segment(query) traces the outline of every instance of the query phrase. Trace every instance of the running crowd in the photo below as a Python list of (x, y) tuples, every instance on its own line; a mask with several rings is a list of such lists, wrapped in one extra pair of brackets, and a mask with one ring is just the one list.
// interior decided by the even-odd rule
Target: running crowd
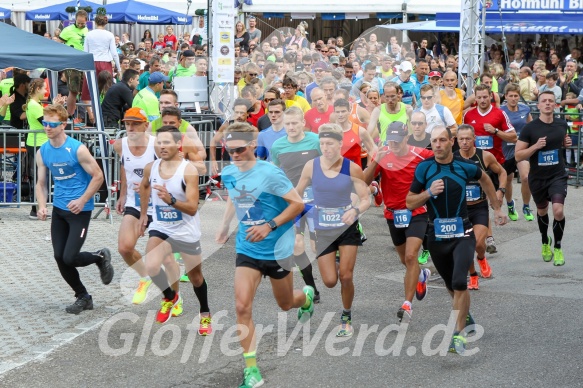
[[(306, 39), (306, 24), (300, 24), (293, 35), (263, 43), (254, 18), (249, 20), (249, 33), (242, 22), (236, 25), (238, 63), (233, 116), (217, 129), (209, 144), (202, 144), (195, 128), (182, 119), (176, 94), (170, 87), (171, 78), (196, 65), (192, 76), (205, 76), (199, 55), (205, 51), (197, 45), (184, 49), (174, 72), (165, 73), (155, 55), (144, 72), (121, 67), (121, 80), (107, 89), (101, 106), (107, 125), (124, 125), (127, 135), (112, 146), (122, 162), (120, 194), (116, 211), (123, 216), (117, 248), (124, 261), (141, 276), (132, 303), (144, 303), (152, 283), (164, 293), (156, 319), (160, 324), (184, 312), (179, 280), (190, 281), (200, 306), (200, 336), (213, 333), (207, 283), (202, 271), (201, 222), (199, 215), (199, 176), (208, 173), (204, 160), (210, 161), (210, 174), (219, 174), (230, 199), (216, 241), (226, 243), (232, 218), (238, 218), (234, 283), (237, 323), (249, 329), (239, 334), (245, 362), (242, 387), (258, 387), (264, 383), (256, 362), (256, 343), (252, 311), (255, 293), (262, 277), (269, 277), (276, 302), (284, 312), (296, 307), (299, 321), (309, 320), (320, 297), (307, 250), (315, 251), (322, 284), (332, 289), (339, 282), (342, 308), (337, 337), (352, 336), (353, 273), (359, 248), (366, 240), (363, 215), (372, 204), (383, 209), (391, 238), (404, 268), (404, 302), (396, 311), (398, 321), (406, 325), (413, 317), (412, 301), (425, 299), (430, 271), (426, 265), (431, 260), (452, 297), (452, 309), (458, 313), (449, 351), (462, 354), (475, 323), (470, 311), (470, 290), (479, 290), (479, 279), (493, 276), (486, 255), (496, 251), (489, 208), (493, 208), (495, 225), (519, 220), (518, 205), (513, 198), (512, 179), (517, 172), (521, 179), (522, 215), (527, 222), (536, 218), (541, 236), (541, 258), (558, 266), (566, 264), (561, 245), (565, 226), (564, 204), (567, 193), (567, 158), (579, 159), (571, 147), (577, 127), (556, 116), (560, 106), (576, 117), (583, 99), (578, 48), (541, 82), (542, 66), (551, 68), (562, 54), (555, 50), (547, 63), (539, 52), (533, 73), (519, 48), (506, 73), (498, 48), (491, 47), (489, 69), (480, 75), (472, 94), (458, 88), (456, 57), (434, 55), (426, 39), (408, 51), (393, 38), (384, 49), (373, 34), (345, 49), (341, 38), (311, 43)], [(0, 115), (26, 95), (24, 109), (17, 106), (11, 119), (27, 120), (31, 129), (44, 129), (45, 141), (26, 145), (39, 148), (34, 158), (37, 169), (35, 218), (47, 220), (47, 168), (53, 174), (55, 199), (52, 210), (51, 232), (55, 258), (62, 276), (75, 293), (76, 300), (66, 311), (75, 315), (93, 307), (92, 297), (82, 283), (76, 268), (96, 263), (104, 285), (113, 279), (112, 253), (106, 248), (94, 253), (81, 252), (93, 207), (93, 198), (104, 178), (87, 147), (63, 133), (77, 96), (56, 96), (45, 108), (40, 104), (46, 92), (45, 80), (32, 80), (20, 72), (14, 78), (14, 92), (0, 99)], [(294, 291), (293, 268), (298, 267), (306, 286)], [(148, 231), (146, 252), (136, 250), (137, 240)], [(78, 12), (74, 29), (81, 29), (87, 17)], [(104, 68), (117, 61), (115, 56), (102, 62)], [(550, 223), (549, 204), (552, 209), (552, 237), (548, 231)], [(91, 42), (91, 32), (85, 36), (85, 49)], [(71, 73), (64, 78), (72, 92)], [(142, 79), (146, 86), (133, 96)], [(185, 276), (181, 277), (180, 260), (184, 262)], [(520, 79), (512, 78), (517, 67)], [(97, 27), (108, 21), (96, 20)]]

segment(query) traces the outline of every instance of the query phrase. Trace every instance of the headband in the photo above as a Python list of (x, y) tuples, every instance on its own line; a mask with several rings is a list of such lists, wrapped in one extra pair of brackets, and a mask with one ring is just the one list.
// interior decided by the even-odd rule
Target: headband
[(332, 132), (320, 132), (319, 134), (319, 138), (331, 138), (341, 141), (343, 140), (343, 136), (340, 134), (339, 134)]
[(225, 141), (236, 140), (242, 140), (248, 142), (255, 140), (254, 132), (245, 132), (237, 131), (235, 132), (230, 132), (225, 135), (224, 139)]

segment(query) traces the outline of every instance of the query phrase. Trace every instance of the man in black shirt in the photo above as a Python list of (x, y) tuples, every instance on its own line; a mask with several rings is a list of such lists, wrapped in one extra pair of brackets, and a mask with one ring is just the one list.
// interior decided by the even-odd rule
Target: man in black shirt
[[(565, 225), (564, 204), (567, 193), (567, 183), (568, 175), (565, 170), (565, 163), (562, 148), (571, 146), (571, 139), (567, 136), (568, 125), (565, 120), (555, 118), (553, 114), (556, 106), (554, 93), (550, 91), (544, 91), (538, 97), (539, 118), (525, 125), (516, 144), (515, 155), (516, 161), (529, 160), (531, 165), (528, 179), (533, 199), (537, 207), (537, 220), (542, 239), (542, 257), (545, 262), (549, 262), (554, 258), (554, 266), (564, 266), (564, 259), (561, 244)], [(554, 216), (553, 233), (555, 240), (553, 253), (550, 247), (552, 240), (547, 233), (549, 223), (548, 208), (549, 200), (551, 201)]]
[(105, 127), (110, 128), (117, 128), (119, 120), (122, 118), (126, 110), (132, 106), (133, 98), (133, 90), (137, 87), (139, 80), (139, 73), (132, 69), (128, 69), (123, 74), (121, 82), (115, 84), (107, 91), (102, 104), (102, 110)]
[(31, 80), (26, 74), (19, 74), (14, 77), (14, 85), (11, 91), (11, 95), (14, 95), (14, 100), (10, 107), (10, 125), (15, 128), (20, 129), (24, 129), (24, 125), (26, 118), (26, 113), (23, 109), (23, 107), (26, 103), (29, 84)]

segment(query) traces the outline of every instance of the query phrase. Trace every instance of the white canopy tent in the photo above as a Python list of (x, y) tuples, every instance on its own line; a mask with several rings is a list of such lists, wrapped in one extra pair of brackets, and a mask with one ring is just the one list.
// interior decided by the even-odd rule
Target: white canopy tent
[(407, 13), (412, 14), (433, 14), (437, 12), (460, 12), (461, 8), (461, 4), (459, 0), (444, 0), (439, 2), (438, 8), (433, 0), (419, 0), (399, 1), (389, 2), (385, 0), (371, 0), (361, 3), (356, 3), (352, 0), (296, 0), (292, 2), (267, 0), (253, 0), (253, 5), (243, 5), (242, 11), (250, 13), (356, 13), (373, 13), (381, 12), (385, 13), (390, 12), (402, 12), (402, 4), (407, 3)]

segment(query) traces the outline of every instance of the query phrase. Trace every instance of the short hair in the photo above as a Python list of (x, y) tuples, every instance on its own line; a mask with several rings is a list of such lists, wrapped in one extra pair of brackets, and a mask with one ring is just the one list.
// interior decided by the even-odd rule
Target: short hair
[(375, 70), (376, 72), (376, 67), (372, 62), (368, 62), (364, 67), (364, 71), (366, 71)]
[(420, 93), (423, 93), (429, 91), (434, 91), (434, 89), (433, 85), (429, 84), (424, 84), (420, 89)]
[(240, 106), (245, 106), (247, 111), (249, 112), (249, 111), (252, 107), (250, 101), (246, 100), (248, 99), (241, 98), (237, 98), (234, 102), (233, 107)]
[(419, 110), (420, 111), (415, 110), (414, 112), (413, 110), (411, 117), (413, 117), (415, 115), (422, 115), (423, 119), (423, 120), (427, 125), (427, 118), (425, 113)]
[(253, 140), (257, 139), (258, 132), (257, 128), (248, 123), (244, 123), (236, 122), (237, 123), (230, 124), (225, 130), (225, 138), (228, 134), (233, 133), (239, 132), (248, 133), (252, 133), (253, 135)]
[(340, 107), (344, 107), (348, 110), (350, 111), (351, 106), (350, 102), (346, 99), (342, 98), (343, 99), (339, 99), (334, 102), (334, 108)]
[(438, 130), (444, 130), (447, 132), (448, 138), (449, 139), (451, 139), (453, 136), (451, 130), (443, 125), (439, 124), (439, 125), (434, 126), (432, 130), (432, 133)]
[(483, 80), (484, 78), (488, 78), (493, 79), (494, 77), (489, 72), (485, 72), (481, 74), (479, 78), (480, 82), (484, 82)]
[(274, 63), (270, 61), (264, 65), (263, 71), (263, 75), (266, 76), (272, 70), (278, 71), (278, 66)]
[(266, 93), (274, 93), (276, 97), (274, 98), (279, 99), (281, 98), (281, 93), (279, 89), (274, 87), (272, 87), (264, 91), (264, 95)]
[(327, 123), (322, 125), (321, 125), (318, 130), (319, 134), (326, 133), (332, 133), (341, 136), (343, 136), (343, 131), (339, 124), (331, 123)]
[(327, 76), (329, 77), (325, 77), (320, 81), (320, 85), (327, 84), (331, 83), (335, 85), (334, 86), (336, 89), (338, 85), (338, 81), (332, 76)]
[(284, 111), (285, 116), (294, 115), (298, 117), (304, 118), (304, 113), (302, 110), (302, 109), (297, 106), (292, 106), (290, 107)]
[(475, 135), (475, 130), (473, 126), (469, 124), (461, 124), (460, 126), (459, 124), (458, 131), (457, 129), (458, 133), (462, 130), (470, 130), (472, 133), (472, 135)]
[(532, 70), (528, 67), (526, 66), (524, 66), (520, 69), (522, 70), (528, 74), (530, 77), (532, 74)]
[(293, 78), (286, 76), (283, 80), (283, 86), (291, 86), (294, 88), (298, 88), (298, 84)]
[(149, 64), (151, 66), (153, 66), (156, 62), (160, 62), (160, 58), (158, 56), (154, 56), (150, 59)]
[(487, 85), (481, 84), (479, 85), (478, 85), (474, 88), (474, 92), (477, 93), (479, 91), (487, 91), (489, 94), (490, 90), (490, 89)]
[(131, 61), (129, 65), (131, 67), (133, 67), (137, 65), (141, 66), (141, 62), (139, 60), (135, 59), (131, 60)]
[(544, 76), (546, 77), (544, 78), (548, 79), (552, 79), (556, 81), (557, 81), (559, 77), (557, 72), (550, 72)]
[(75, 18), (80, 17), (85, 17), (83, 18), (88, 19), (88, 15), (87, 11), (83, 10), (78, 10), (75, 15)]
[(67, 111), (62, 105), (58, 104), (51, 104), (46, 106), (43, 110), (43, 114), (46, 118), (47, 115), (54, 115), (58, 117), (60, 121), (65, 122), (67, 121), (69, 116)]
[(157, 130), (156, 134), (157, 136), (161, 133), (170, 133), (175, 143), (182, 140), (182, 135), (178, 128), (177, 127), (168, 125), (169, 126), (163, 126)]
[(343, 88), (339, 88), (334, 91), (334, 94), (342, 95), (342, 98), (346, 100), (350, 99), (349, 98), (349, 91)]
[(386, 82), (383, 87), (383, 93), (385, 94), (389, 88), (395, 88), (397, 94), (403, 94), (403, 91), (402, 86), (392, 81), (388, 81), (390, 82)]
[(310, 94), (310, 98), (313, 100), (314, 97), (313, 96), (315, 92), (320, 92), (325, 93), (324, 90), (318, 87), (315, 87), (315, 88), (311, 90)]
[(243, 87), (240, 93), (240, 96), (243, 97), (248, 95), (252, 95), (255, 99), (257, 96), (256, 91), (254, 86), (250, 85), (246, 85), (248, 86)]
[(281, 106), (283, 111), (287, 110), (286, 109), (286, 102), (281, 99), (274, 99), (268, 103), (268, 107), (277, 106), (277, 105)]
[(181, 112), (179, 108), (175, 107), (166, 107), (168, 108), (164, 108), (161, 113), (161, 117), (168, 116), (174, 116), (181, 120)]
[(513, 83), (508, 83), (505, 88), (504, 90), (504, 94), (506, 95), (510, 92), (515, 92), (520, 95), (520, 88), (519, 84)]
[(164, 90), (160, 91), (160, 96), (165, 95), (171, 95), (173, 96), (175, 101), (179, 100), (178, 99), (177, 93), (173, 90), (171, 89), (162, 89)]
[(122, 78), (122, 82), (128, 83), (131, 79), (137, 76), (139, 76), (139, 72), (135, 70), (131, 69), (128, 69), (123, 73)]
[[(546, 91), (541, 92), (538, 97), (539, 97), (539, 100), (542, 95), (547, 94), (551, 95), (551, 96), (555, 97), (555, 95), (553, 91), (549, 90), (544, 90)], [(553, 100), (554, 102), (554, 99)]]

